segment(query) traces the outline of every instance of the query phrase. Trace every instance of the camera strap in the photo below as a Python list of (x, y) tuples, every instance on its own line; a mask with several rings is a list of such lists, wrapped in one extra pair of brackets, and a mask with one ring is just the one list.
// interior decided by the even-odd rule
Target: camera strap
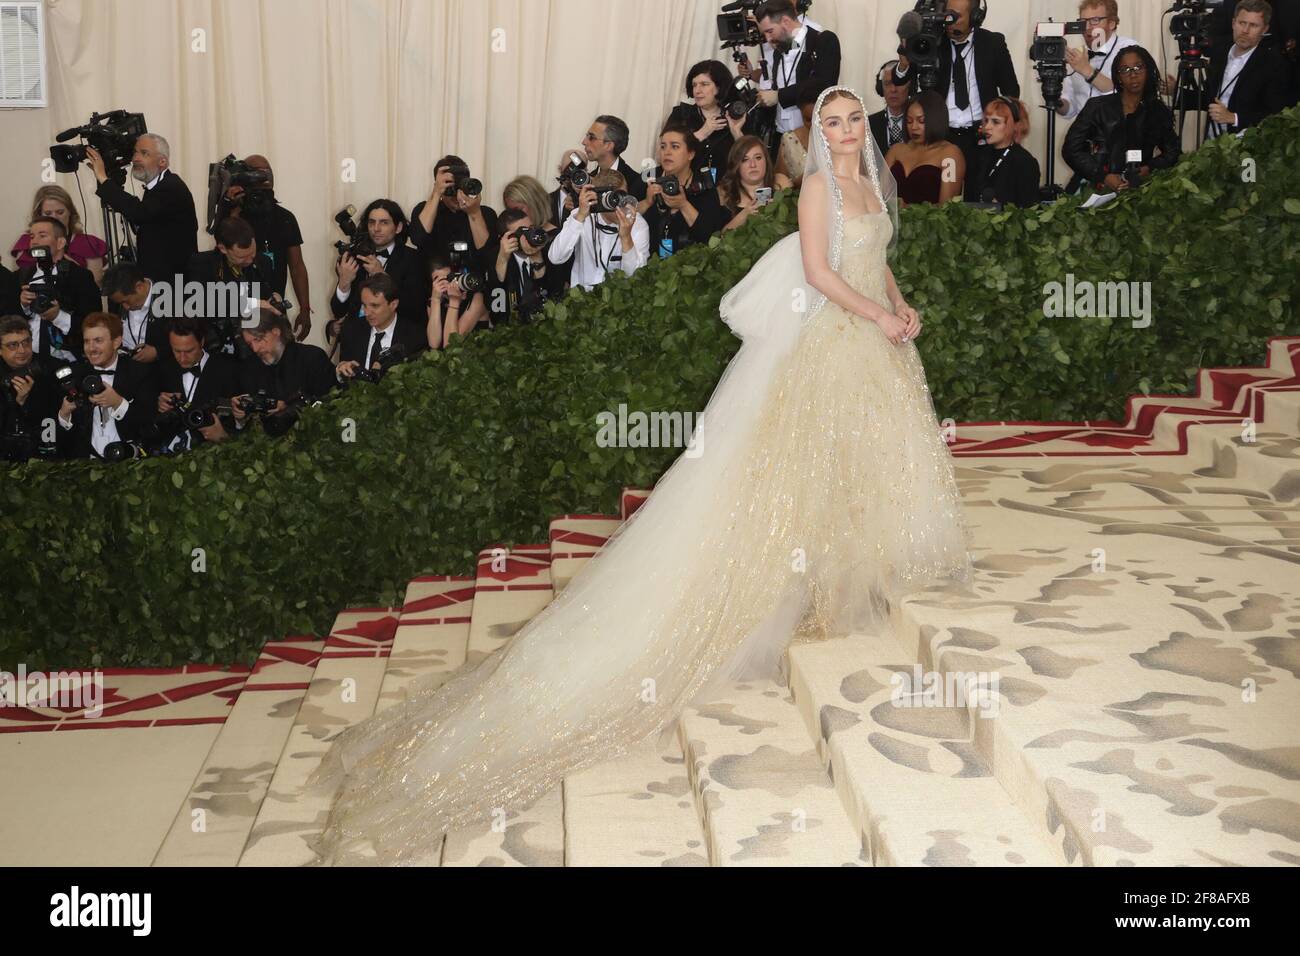
[[(598, 214), (590, 215), (593, 251), (597, 266), (603, 271), (607, 273), (611, 265), (622, 260), (621, 245), (617, 227), (611, 228), (597, 222)], [(613, 241), (605, 251), (602, 259), (602, 243), (599, 237), (600, 234), (610, 234), (612, 230), (613, 236)]]

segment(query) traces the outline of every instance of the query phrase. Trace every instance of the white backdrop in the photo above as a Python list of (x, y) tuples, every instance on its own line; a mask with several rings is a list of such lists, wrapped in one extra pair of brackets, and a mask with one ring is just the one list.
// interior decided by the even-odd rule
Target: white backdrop
[[(652, 152), (659, 124), (681, 96), (686, 70), (698, 60), (719, 56), (714, 19), (722, 3), (711, 0), (47, 0), (50, 107), (40, 110), (0, 110), (0, 167), (6, 172), (0, 200), (0, 243), (5, 253), (23, 228), (54, 133), (85, 122), (91, 112), (122, 108), (145, 113), (149, 127), (170, 139), (173, 165), (203, 205), (207, 164), (226, 155), (266, 154), (276, 170), (276, 193), (301, 223), (315, 309), (313, 340), (320, 342), (332, 276), (333, 213), (350, 202), (359, 208), (378, 195), (394, 198), (408, 211), (429, 193), (432, 163), (445, 152), (462, 155), (485, 184), (485, 202), (500, 210), (500, 189), (519, 172), (537, 176), (551, 189), (555, 164), (563, 149), (577, 145), (594, 115), (613, 112), (628, 121), (633, 139), (624, 157), (635, 167)], [(839, 34), (844, 54), (841, 82), (862, 91), (874, 111), (882, 106), (874, 91), (874, 72), (897, 49), (896, 24), (913, 0), (815, 0), (809, 16)], [(991, 0), (987, 27), (1006, 34), (1026, 101), (1039, 103), (1028, 51), (1035, 21), (1077, 15), (1077, 0)], [(1160, 61), (1162, 0), (1120, 0), (1122, 33), (1138, 38)], [(98, 232), (93, 176), (82, 172), (86, 221)], [(1043, 111), (1035, 111), (1030, 149), (1044, 161)], [(75, 177), (61, 174), (56, 180), (78, 197)], [(344, 166), (355, 166), (355, 181), (344, 181)]]

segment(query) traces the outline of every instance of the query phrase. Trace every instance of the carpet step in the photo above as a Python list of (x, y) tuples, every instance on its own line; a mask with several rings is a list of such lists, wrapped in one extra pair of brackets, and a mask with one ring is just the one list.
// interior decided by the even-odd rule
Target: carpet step
[(686, 709), (679, 724), (679, 732), (700, 811), (712, 866), (855, 866), (868, 862), (859, 830), (847, 816), (801, 718), (786, 689), (770, 681), (733, 685), (715, 701)]
[(474, 602), (467, 649), (467, 661), (474, 664), (505, 646), (524, 625), (553, 598), (549, 565), (550, 545), (524, 545), (508, 551), (502, 547), (485, 548), (479, 555), (474, 586)]
[(297, 866), (312, 862), (316, 858), (306, 841), (322, 831), (332, 798), (328, 793), (304, 789), (336, 733), (373, 714), (384, 678), (389, 653), (399, 617), (392, 609), (357, 609), (341, 612), (337, 617), (274, 772), (273, 778), (239, 861), (239, 866)]
[(153, 862), (155, 866), (236, 866), (271, 783), (276, 767), (324, 647), (324, 641), (306, 637), (267, 642), (225, 722)]
[(816, 735), (822, 757), (831, 769), (839, 795), (855, 824), (867, 837), (870, 860), (877, 866), (956, 866), (1061, 865), (1063, 859), (1004, 791), (978, 751), (975, 741), (981, 719), (964, 707), (946, 706), (908, 694), (894, 701), (895, 675), (911, 675), (913, 663), (898, 644), (887, 635), (863, 635), (792, 645), (789, 654), (792, 688), (807, 728)]
[(562, 516), (550, 522), (550, 566), (551, 580), (554, 593), (558, 594), (581, 568), (599, 549), (622, 522), (618, 517), (603, 515), (585, 515), (578, 514)]

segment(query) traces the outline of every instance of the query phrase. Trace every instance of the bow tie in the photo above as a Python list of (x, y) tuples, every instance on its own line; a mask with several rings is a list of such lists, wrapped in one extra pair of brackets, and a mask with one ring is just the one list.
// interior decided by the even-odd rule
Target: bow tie
[(182, 368), (182, 374), (189, 374), (198, 377), (201, 373), (201, 365), (196, 365), (189, 368)]
[(94, 372), (100, 376), (109, 375), (115, 375), (115, 369), (102, 369), (94, 366)]
[(1089, 59), (1101, 58), (1105, 58), (1109, 54), (1105, 51), (1089, 51)]

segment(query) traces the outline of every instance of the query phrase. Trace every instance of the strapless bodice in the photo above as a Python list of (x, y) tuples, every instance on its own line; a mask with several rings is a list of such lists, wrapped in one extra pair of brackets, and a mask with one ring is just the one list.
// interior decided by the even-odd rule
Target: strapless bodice
[(887, 284), (885, 275), (886, 253), (893, 234), (893, 223), (889, 212), (869, 213), (844, 220), (838, 273), (854, 290), (872, 300), (887, 306)]

